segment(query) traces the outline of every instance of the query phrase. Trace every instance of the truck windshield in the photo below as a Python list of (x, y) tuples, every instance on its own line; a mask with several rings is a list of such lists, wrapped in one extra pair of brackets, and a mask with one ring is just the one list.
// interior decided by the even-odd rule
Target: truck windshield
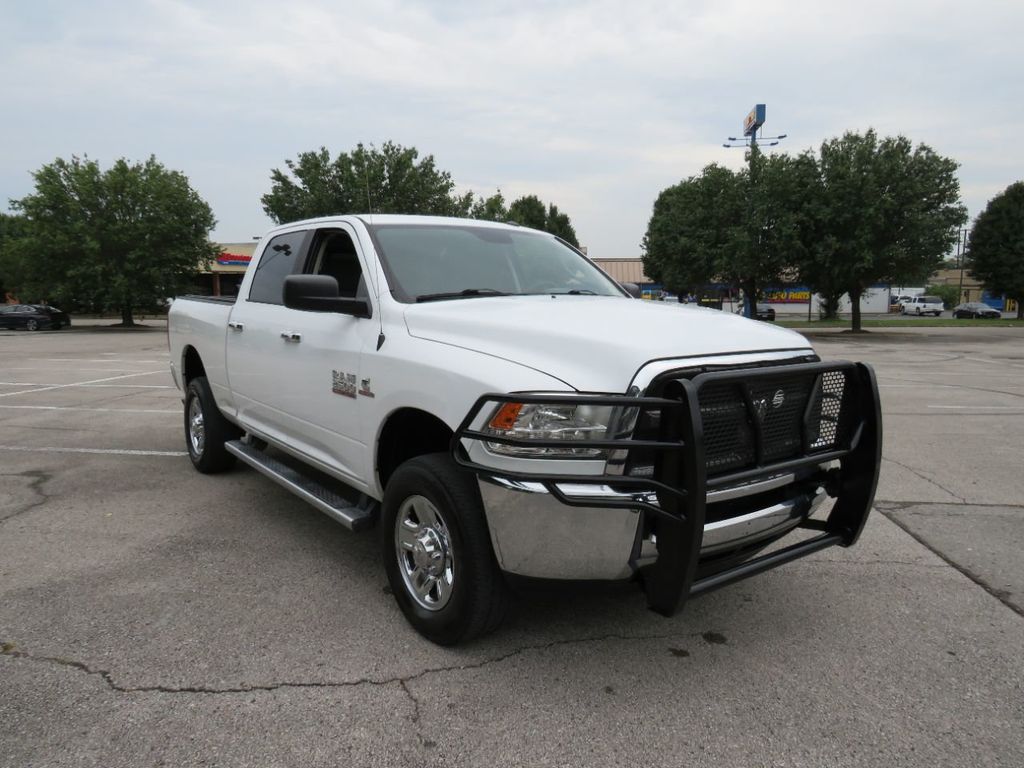
[(571, 248), (552, 237), (534, 232), (468, 225), (379, 224), (369, 226), (396, 298), (405, 302), (544, 293), (625, 296), (624, 292), (604, 273)]

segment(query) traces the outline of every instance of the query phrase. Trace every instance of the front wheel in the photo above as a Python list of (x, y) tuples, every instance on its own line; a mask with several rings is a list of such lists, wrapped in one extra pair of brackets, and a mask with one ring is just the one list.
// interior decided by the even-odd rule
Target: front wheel
[(196, 377), (189, 382), (185, 399), (184, 422), (186, 442), (190, 459), (197, 470), (203, 473), (216, 473), (228, 469), (234, 465), (237, 458), (226, 450), (225, 443), (239, 436), (238, 430), (223, 415), (217, 406), (206, 377)]
[(26, 323), (27, 330), (32, 331), (38, 330), (39, 326), (38, 322), (34, 319), (29, 319)]
[(400, 466), (390, 479), (384, 494), (381, 531), (385, 569), (393, 595), (407, 620), (425, 637), (441, 645), (453, 645), (488, 633), (499, 625), (507, 607), (507, 588), (494, 556), (480, 495), (474, 476), (460, 469), (448, 454), (430, 454), (411, 459)]

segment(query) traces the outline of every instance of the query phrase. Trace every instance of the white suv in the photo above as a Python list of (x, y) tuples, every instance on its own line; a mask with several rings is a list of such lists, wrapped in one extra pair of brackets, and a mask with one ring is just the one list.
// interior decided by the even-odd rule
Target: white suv
[(902, 314), (914, 314), (918, 315), (933, 314), (938, 318), (943, 310), (943, 302), (941, 298), (934, 296), (923, 295), (913, 297), (908, 301), (903, 303), (901, 310)]

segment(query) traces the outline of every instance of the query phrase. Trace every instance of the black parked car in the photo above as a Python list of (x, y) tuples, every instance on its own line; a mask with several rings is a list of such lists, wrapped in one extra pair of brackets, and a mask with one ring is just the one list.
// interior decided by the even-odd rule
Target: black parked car
[(999, 319), (1002, 317), (1001, 312), (984, 303), (978, 302), (969, 302), (957, 305), (952, 312), (953, 318), (976, 318)]
[(71, 320), (67, 313), (48, 305), (37, 305), (17, 304), (15, 305), (0, 305), (0, 328), (16, 329), (21, 328), (32, 330), (48, 328), (56, 330), (71, 325)]
[[(764, 321), (774, 321), (776, 317), (775, 309), (771, 305), (763, 303), (757, 303), (755, 309), (755, 318)], [(742, 315), (745, 311), (742, 305), (736, 310), (736, 314)]]

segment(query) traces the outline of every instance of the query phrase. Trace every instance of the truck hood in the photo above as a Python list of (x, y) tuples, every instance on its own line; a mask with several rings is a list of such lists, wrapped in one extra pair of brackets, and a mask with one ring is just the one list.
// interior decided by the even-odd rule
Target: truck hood
[(650, 360), (811, 348), (806, 338), (795, 332), (721, 311), (659, 302), (597, 296), (541, 295), (474, 298), (410, 305), (404, 313), (408, 332), (414, 337), (474, 350), (542, 371), (581, 391), (623, 392), (636, 372)]

